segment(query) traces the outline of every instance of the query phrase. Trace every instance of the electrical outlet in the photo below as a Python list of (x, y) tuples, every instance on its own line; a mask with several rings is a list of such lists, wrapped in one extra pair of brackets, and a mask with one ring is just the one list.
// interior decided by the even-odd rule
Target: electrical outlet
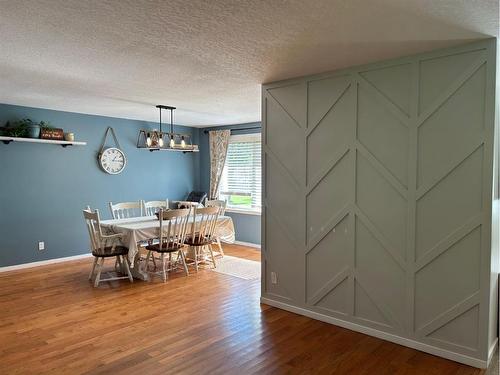
[(277, 276), (276, 272), (271, 272), (271, 283), (273, 284), (277, 284)]
[(39, 241), (41, 242), (38, 242), (38, 250), (41, 251), (45, 249), (45, 243), (43, 241)]

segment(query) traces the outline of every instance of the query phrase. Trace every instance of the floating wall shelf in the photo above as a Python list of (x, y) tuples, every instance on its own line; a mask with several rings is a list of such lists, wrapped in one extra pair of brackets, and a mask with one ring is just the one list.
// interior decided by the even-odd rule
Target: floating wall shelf
[(87, 144), (86, 142), (68, 141), (50, 140), (31, 138), (10, 137), (4, 136), (0, 136), (0, 141), (4, 143), (4, 144), (8, 144), (12, 142), (40, 143), (47, 144), (61, 145), (62, 147), (73, 146), (83, 146)]

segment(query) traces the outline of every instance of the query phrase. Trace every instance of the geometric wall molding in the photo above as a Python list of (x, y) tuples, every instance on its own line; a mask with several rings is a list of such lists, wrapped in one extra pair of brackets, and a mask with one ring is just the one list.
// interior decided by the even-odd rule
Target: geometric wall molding
[(411, 87), (412, 83), (411, 78), (411, 73), (412, 65), (409, 63), (405, 63), (386, 67), (381, 69), (376, 69), (364, 71), (359, 73), (364, 79), (372, 85), (374, 89), (378, 91), (401, 110), (407, 117), (410, 117), (411, 107)]
[[(386, 333), (389, 339), (399, 337), (414, 346), (438, 355), (451, 351), (454, 359), (471, 364), (486, 364), (489, 352), (496, 339), (496, 279), (493, 274), (498, 267), (491, 261), (498, 258), (499, 229), (492, 225), (499, 213), (492, 210), (493, 192), (499, 193), (494, 161), (495, 97), (495, 40), (488, 40), (404, 58), (263, 85), (262, 90), (263, 154), (263, 188), (262, 299), (334, 318), (352, 325)], [(271, 271), (277, 274), (278, 284), (271, 283)]]

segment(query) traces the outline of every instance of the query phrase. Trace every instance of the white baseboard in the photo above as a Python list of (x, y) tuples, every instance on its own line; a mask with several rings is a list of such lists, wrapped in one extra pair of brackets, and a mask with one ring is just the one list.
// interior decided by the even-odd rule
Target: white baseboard
[[(79, 255), (52, 259), (40, 261), (21, 264), (9, 266), (0, 267), (0, 273), (17, 270), (35, 267), (41, 266), (58, 263), (62, 262), (76, 260), (93, 256), (90, 252), (85, 254), (81, 254)], [(251, 247), (255, 248), (260, 249), (260, 244), (256, 244), (248, 242), (239, 241), (235, 241), (234, 244)]]
[(15, 265), (10, 266), (0, 267), (0, 273), (4, 272), (17, 270), (35, 267), (63, 262), (81, 259), (89, 257), (93, 257), (91, 253), (85, 253), (87, 254), (82, 254), (74, 256), (65, 257), (46, 260)]
[(241, 241), (234, 241), (234, 244), (239, 245), (251, 247), (260, 249), (262, 247), (260, 246), (262, 245), (253, 243)]
[(493, 355), (494, 355), (497, 348), (498, 342), (498, 338), (496, 338), (494, 342), (489, 349), (487, 365), (489, 368)]
[(261, 303), (265, 304), (318, 320), (372, 336), (398, 344), (438, 356), (475, 367), (480, 368), (487, 368), (488, 363), (485, 361), (439, 348), (402, 337), (350, 322), (295, 306), (263, 297), (261, 297)]

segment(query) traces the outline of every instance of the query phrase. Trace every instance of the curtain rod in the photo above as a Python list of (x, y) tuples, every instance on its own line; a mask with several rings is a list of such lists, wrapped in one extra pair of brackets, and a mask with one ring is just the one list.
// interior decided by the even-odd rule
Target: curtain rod
[[(240, 128), (228, 129), (232, 131), (230, 132), (237, 131), (251, 130), (256, 129), (261, 129), (261, 126), (256, 126), (254, 127), (250, 127)], [(204, 134), (208, 134), (209, 132), (209, 130), (204, 130)], [(218, 128), (217, 130), (219, 130)]]

